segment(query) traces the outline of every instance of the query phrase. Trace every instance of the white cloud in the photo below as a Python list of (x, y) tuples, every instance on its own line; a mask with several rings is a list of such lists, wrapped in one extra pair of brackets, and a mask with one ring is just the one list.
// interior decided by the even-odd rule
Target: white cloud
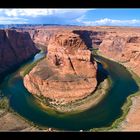
[(75, 14), (76, 16), (76, 14), (80, 15), (83, 14), (89, 10), (90, 9), (45, 9), (41, 8), (43, 9), (39, 9), (35, 8), (37, 9), (0, 9), (0, 12), (2, 12), (7, 16), (17, 17), (20, 16), (29, 16), (33, 17), (42, 16), (47, 16), (51, 15), (64, 16), (64, 15), (71, 16), (66, 14), (70, 13), (74, 15)]
[(90, 10), (95, 10), (93, 9), (86, 9), (82, 8), (72, 9), (59, 9), (41, 8), (27, 9), (23, 8), (25, 9), (17, 8), (19, 9), (12, 8), (14, 9), (0, 9), (0, 20), (1, 18), (0, 24), (9, 24), (23, 23), (41, 23), (54, 24), (52, 23), (59, 24), (76, 24), (75, 19), (87, 14), (85, 13)]
[(81, 17), (76, 19), (76, 21), (87, 26), (92, 26), (92, 25), (96, 26), (101, 25), (109, 25), (124, 26), (129, 26), (134, 25), (132, 26), (139, 24), (140, 24), (140, 20), (136, 19), (124, 20), (118, 20), (106, 18), (93, 21), (84, 20), (84, 16)]
[(10, 17), (0, 17), (0, 24), (13, 24), (15, 22), (18, 24), (23, 24), (27, 23), (28, 19), (21, 18), (15, 17), (14, 18)]

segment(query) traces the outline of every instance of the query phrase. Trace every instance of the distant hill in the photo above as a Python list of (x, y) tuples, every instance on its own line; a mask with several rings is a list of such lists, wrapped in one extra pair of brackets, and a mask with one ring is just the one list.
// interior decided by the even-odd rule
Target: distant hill
[(8, 29), (6, 28), (10, 29), (14, 29), (25, 28), (26, 27), (27, 28), (41, 26), (78, 26), (76, 25), (67, 25), (53, 24), (0, 24), (0, 29)]

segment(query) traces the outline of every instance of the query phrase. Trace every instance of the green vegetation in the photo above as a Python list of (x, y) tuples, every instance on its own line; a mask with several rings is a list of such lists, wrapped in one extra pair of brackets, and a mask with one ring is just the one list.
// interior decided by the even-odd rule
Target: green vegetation
[(98, 48), (91, 48), (91, 50), (90, 48), (91, 52), (93, 55), (97, 55), (98, 51)]
[[(122, 115), (111, 124), (111, 126), (107, 127), (95, 128), (89, 130), (93, 132), (100, 131), (112, 131), (113, 129), (117, 129), (122, 121), (126, 118), (126, 116), (128, 113), (132, 104), (132, 97), (140, 96), (140, 91), (137, 92), (127, 97), (126, 101), (122, 107), (121, 110), (122, 108)], [(126, 68), (132, 75), (133, 78), (136, 82), (139, 87), (140, 90), (140, 79), (138, 75), (136, 74), (131, 70)], [(112, 61), (117, 62), (112, 59), (110, 59), (106, 57), (104, 58), (106, 58)], [(102, 55), (99, 56), (102, 56), (105, 57)], [(123, 65), (120, 63), (119, 63), (119, 64)], [(99, 53), (97, 54), (99, 55)]]
[(8, 109), (9, 107), (9, 99), (2, 94), (2, 91), (0, 91), (0, 109)]
[(128, 97), (125, 104), (124, 104), (122, 108), (122, 112), (123, 112), (121, 117), (120, 117), (113, 122), (111, 126), (107, 127), (97, 128), (90, 129), (90, 131), (96, 132), (97, 131), (107, 131), (111, 130), (116, 129), (118, 128), (120, 123), (124, 120), (129, 111), (132, 104), (132, 100), (131, 99), (132, 97), (140, 95), (140, 92), (138, 92), (134, 94), (129, 96)]
[(21, 76), (25, 77), (24, 76), (30, 72), (33, 68), (34, 67), (38, 64), (37, 63), (45, 58), (45, 56), (36, 61), (27, 66), (24, 71), (21, 75)]
[(100, 84), (97, 88), (96, 91), (95, 91), (86, 97), (75, 101), (73, 102), (68, 103), (64, 104), (61, 104), (60, 100), (59, 102), (48, 98), (46, 98), (43, 96), (37, 96), (37, 95), (35, 96), (41, 105), (42, 103), (43, 105), (46, 109), (52, 109), (57, 112), (61, 113), (61, 112), (65, 113), (63, 112), (67, 113), (63, 115), (75, 114), (73, 113), (78, 113), (87, 109), (98, 104), (100, 101), (101, 100), (105, 97), (108, 90), (111, 84), (111, 80), (109, 78), (107, 79), (106, 79), (101, 83)]
[(8, 109), (9, 107), (9, 101), (7, 97), (2, 97), (0, 100), (0, 109)]

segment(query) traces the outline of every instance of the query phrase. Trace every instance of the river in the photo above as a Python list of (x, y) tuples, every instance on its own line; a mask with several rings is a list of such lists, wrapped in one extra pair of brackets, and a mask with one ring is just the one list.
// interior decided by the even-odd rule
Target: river
[(112, 84), (107, 94), (103, 100), (97, 105), (83, 112), (75, 114), (71, 114), (71, 115), (55, 112), (51, 110), (46, 110), (39, 105), (36, 101), (36, 100), (24, 87), (22, 78), (19, 74), (20, 71), (26, 66), (36, 61), (45, 55), (43, 53), (39, 53), (31, 60), (27, 63), (23, 65), (15, 72), (7, 76), (4, 80), (0, 86), (0, 88), (4, 94), (5, 96), (9, 96), (10, 98), (10, 105), (12, 109), (28, 120), (35, 123), (35, 124), (46, 127), (57, 128), (55, 129), (78, 131), (82, 129), (83, 130), (88, 130), (92, 128), (98, 128), (108, 126), (110, 126), (115, 120), (116, 119), (122, 115), (122, 111), (121, 108), (125, 102), (127, 97), (132, 94), (138, 91), (139, 89), (136, 83), (127, 69), (121, 65), (115, 62), (109, 60), (102, 57), (98, 56), (95, 58), (106, 64), (106, 69), (108, 73), (108, 75), (111, 79), (112, 80)]

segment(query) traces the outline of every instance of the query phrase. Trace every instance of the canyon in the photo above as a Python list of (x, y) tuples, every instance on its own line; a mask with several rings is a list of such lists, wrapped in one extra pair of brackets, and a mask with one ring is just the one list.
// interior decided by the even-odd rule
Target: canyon
[[(97, 27), (99, 26), (93, 27), (89, 26), (85, 27), (79, 26), (49, 26), (45, 27), (41, 26), (32, 28), (16, 29), (14, 30), (10, 29), (0, 30), (0, 78), (3, 78), (8, 72), (34, 56), (39, 52), (39, 49), (43, 49), (47, 54), (45, 58), (37, 63), (35, 67), (25, 76), (23, 81), (26, 88), (31, 93), (35, 96), (39, 97), (43, 100), (48, 100), (50, 104), (63, 105), (74, 102), (78, 100), (81, 100), (92, 94), (96, 89), (98, 84), (97, 77), (97, 63), (94, 59), (93, 55), (97, 49), (97, 54), (101, 55), (120, 63), (135, 73), (140, 77), (140, 28), (118, 27), (105, 26)], [(139, 129), (136, 125), (140, 124), (140, 122), (138, 118), (140, 114), (139, 111), (139, 97), (135, 99), (135, 109), (131, 110), (127, 117), (127, 127), (123, 126), (123, 130), (129, 130), (131, 125), (134, 125), (131, 130)], [(136, 118), (134, 123), (133, 118)]]
[(112, 58), (117, 61), (122, 63), (127, 67), (129, 67), (136, 73), (140, 76), (139, 68), (140, 56), (140, 45), (139, 47), (140, 39), (140, 30), (139, 28), (121, 27), (101, 26), (103, 27), (89, 27), (91, 26), (83, 27), (72, 27), (74, 26), (66, 27), (49, 26), (47, 27), (37, 27), (34, 29), (26, 29), (24, 30), (30, 33), (32, 39), (36, 44), (44, 46), (47, 46), (50, 39), (53, 35), (53, 34), (58, 33), (62, 31), (68, 32), (71, 31), (79, 33), (82, 38), (86, 43), (87, 46), (92, 48), (98, 48), (100, 53), (109, 58)]
[[(140, 76), (140, 48), (140, 28), (122, 27), (110, 27), (112, 26), (93, 27), (87, 26), (89, 27), (71, 27), (67, 28), (61, 27), (41, 27), (34, 29), (32, 29), (32, 31), (28, 29), (27, 31), (31, 34), (33, 41), (44, 46), (48, 45), (50, 39), (53, 35), (54, 33), (58, 33), (62, 31), (64, 31), (68, 32), (72, 31), (79, 34), (89, 48), (93, 48), (98, 50), (98, 54), (102, 55), (108, 58), (118, 62), (125, 66), (126, 67), (131, 70), (139, 76)], [(132, 99), (132, 110), (131, 108), (130, 110), (130, 114), (129, 112), (126, 118), (127, 118), (127, 126), (125, 122), (125, 125), (118, 131), (127, 131), (131, 130), (132, 131), (139, 130), (139, 128), (137, 127), (140, 123), (139, 119), (135, 119), (135, 123), (132, 118), (139, 118), (139, 108), (136, 106), (139, 106), (139, 97), (135, 99), (135, 104), (137, 103), (137, 105), (133, 105), (134, 104)], [(135, 108), (135, 114), (133, 113), (132, 115), (131, 111)], [(134, 127), (130, 129), (130, 125)], [(124, 121), (122, 124), (126, 121), (124, 119)], [(42, 38), (44, 39), (42, 41), (41, 37)]]
[(95, 90), (97, 83), (96, 75), (97, 71), (97, 64), (94, 60), (90, 51), (85, 43), (81, 38), (80, 35), (73, 32), (62, 32), (61, 30), (61, 33), (57, 33), (53, 35), (49, 41), (47, 48), (48, 53), (47, 54), (46, 58), (41, 61), (33, 68), (31, 72), (24, 77), (24, 83), (25, 87), (29, 90), (29, 92), (35, 95), (42, 96), (46, 98), (48, 98), (52, 101), (58, 104), (64, 104), (76, 101), (77, 100), (82, 99), (89, 95)]
[(28, 59), (33, 57), (33, 56), (39, 52), (39, 49), (36, 48), (28, 32), (19, 32), (15, 30), (5, 29), (7, 30), (0, 30), (0, 79), (3, 79), (11, 70), (16, 68), (24, 62), (28, 60)]
[(109, 58), (111, 58), (121, 63), (125, 66), (130, 68), (131, 69), (140, 76), (139, 66), (140, 60), (140, 44), (139, 46), (140, 40), (140, 29), (138, 28), (123, 27), (99, 26), (93, 27), (89, 26), (85, 27), (79, 26), (81, 27), (75, 27), (71, 26), (66, 28), (67, 27), (60, 27), (54, 26), (56, 27), (49, 26), (51, 27), (40, 27), (33, 29), (25, 29), (31, 36), (31, 37), (36, 44), (44, 46), (48, 45), (48, 43), (53, 34), (58, 33), (62, 31), (69, 32), (74, 31), (72, 32), (78, 33), (85, 42), (88, 47), (93, 48), (98, 48), (99, 52), (100, 53), (105, 56)]

